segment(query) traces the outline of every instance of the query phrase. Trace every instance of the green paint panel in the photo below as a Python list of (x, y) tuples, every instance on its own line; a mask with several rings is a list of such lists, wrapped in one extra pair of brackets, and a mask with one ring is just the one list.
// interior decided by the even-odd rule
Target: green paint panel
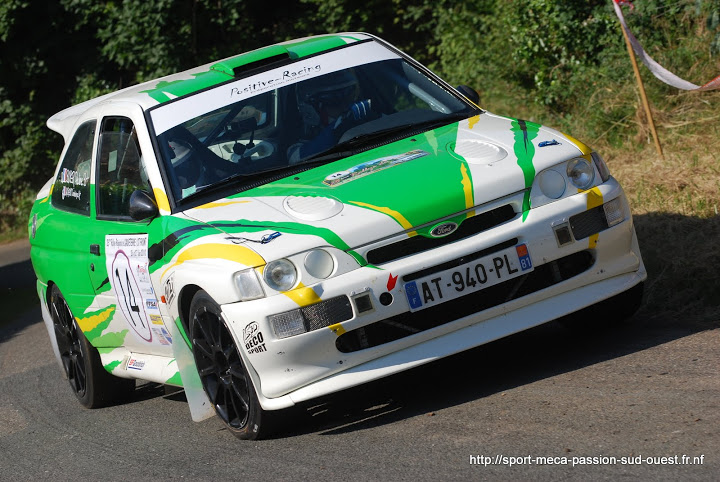
[(524, 177), (526, 190), (523, 201), (523, 213), (522, 220), (525, 221), (529, 213), (530, 207), (530, 189), (532, 186), (536, 172), (533, 164), (533, 160), (535, 153), (535, 148), (532, 142), (537, 136), (540, 128), (539, 124), (517, 119), (511, 121), (512, 131), (514, 134), (514, 143), (513, 148), (517, 159), (517, 163), (522, 170)]
[(234, 69), (250, 64), (261, 61), (268, 58), (290, 53), (282, 46), (278, 45), (274, 45), (231, 58), (215, 64), (210, 69), (223, 73), (232, 77), (234, 76)]
[(191, 349), (191, 343), (189, 339), (181, 322), (180, 318), (176, 318), (175, 323), (176, 327), (181, 335), (186, 344), (189, 349)]
[(299, 42), (285, 45), (285, 46), (293, 58), (300, 58), (315, 54), (343, 46), (349, 44), (344, 39), (355, 41), (358, 40), (348, 36), (343, 37), (339, 36), (324, 36), (324, 37), (309, 39)]
[(166, 384), (177, 386), (183, 386), (182, 380), (180, 374), (179, 370), (171, 377), (165, 381), (165, 385)]
[(215, 64), (208, 71), (193, 74), (193, 79), (170, 81), (160, 81), (151, 89), (143, 91), (159, 103), (164, 103), (174, 98), (184, 96), (226, 82), (235, 77), (232, 69), (284, 53), (289, 53), (291, 58), (300, 58), (329, 50), (348, 44), (344, 39), (355, 41), (352, 37), (326, 36), (318, 38), (310, 39), (285, 45), (275, 45), (240, 55)]
[(124, 341), (126, 337), (130, 330), (123, 330), (116, 333), (108, 333), (98, 337), (93, 340), (93, 345), (97, 347), (99, 351), (103, 347), (114, 348), (119, 347), (124, 345)]
[(109, 372), (110, 373), (122, 363), (121, 361), (114, 361), (104, 366), (105, 370)]
[(210, 71), (193, 74), (194, 78), (186, 80), (166, 81), (161, 81), (157, 83), (153, 89), (146, 90), (141, 92), (146, 93), (155, 100), (160, 103), (166, 102), (174, 98), (190, 94), (232, 79), (232, 76), (216, 70), (210, 70)]
[[(95, 341), (110, 324), (115, 315), (115, 311), (114, 309), (107, 318), (107, 319), (99, 324), (95, 328), (83, 333), (91, 344), (95, 345)], [(92, 316), (98, 315), (104, 312), (109, 308), (103, 308), (93, 313), (86, 315), (85, 318)]]
[[(400, 141), (299, 174), (294, 184), (287, 179), (275, 182), (244, 193), (236, 197), (288, 195), (288, 189), (296, 189), (299, 194), (334, 197), (346, 204), (372, 209), (376, 207), (378, 212), (383, 212), (398, 221), (397, 213), (412, 226), (422, 225), (450, 213), (463, 211), (467, 208), (462, 173), (463, 164), (469, 177), (469, 171), (466, 162), (444, 152), (444, 146), (456, 140), (458, 123), (437, 129), (432, 133)], [(422, 150), (431, 155), (414, 159), (332, 186), (322, 183), (331, 174), (351, 169), (356, 166), (390, 156), (400, 155), (415, 150)], [(424, 194), (419, 199), (418, 193)]]

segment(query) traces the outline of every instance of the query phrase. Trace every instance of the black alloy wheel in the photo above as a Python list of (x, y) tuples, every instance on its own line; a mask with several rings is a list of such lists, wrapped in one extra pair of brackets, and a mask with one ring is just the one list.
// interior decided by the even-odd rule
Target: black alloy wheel
[(58, 348), (65, 373), (73, 391), (81, 400), (85, 396), (87, 388), (87, 377), (85, 356), (82, 349), (78, 326), (65, 300), (56, 285), (53, 285), (50, 296), (50, 309)]
[(56, 285), (52, 285), (49, 296), (48, 303), (58, 349), (62, 365), (72, 390), (82, 405), (87, 408), (96, 408), (124, 401), (135, 391), (135, 380), (113, 376), (104, 369), (98, 351), (89, 342), (79, 327), (64, 297)]
[(220, 308), (206, 292), (200, 291), (194, 296), (190, 309), (189, 331), (195, 363), (205, 392), (219, 417), (236, 437), (243, 439), (257, 439), (260, 435), (260, 423), (262, 411), (250, 379), (232, 335), (223, 321)]

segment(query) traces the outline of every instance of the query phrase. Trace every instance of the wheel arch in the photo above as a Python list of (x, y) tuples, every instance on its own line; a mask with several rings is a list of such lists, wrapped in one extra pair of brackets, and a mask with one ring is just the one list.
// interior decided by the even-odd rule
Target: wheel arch
[(48, 280), (44, 291), (44, 299), (42, 300), (49, 311), (49, 304), (50, 294), (54, 285), (56, 285), (56, 283), (52, 280)]
[(183, 328), (186, 333), (188, 333), (189, 327), (189, 313), (192, 300), (196, 293), (204, 289), (195, 284), (188, 284), (182, 288), (178, 296), (178, 314)]

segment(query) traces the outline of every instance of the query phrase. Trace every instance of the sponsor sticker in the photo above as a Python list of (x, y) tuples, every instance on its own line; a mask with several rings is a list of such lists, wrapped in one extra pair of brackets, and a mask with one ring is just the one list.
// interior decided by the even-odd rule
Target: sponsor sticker
[(171, 340), (167, 337), (164, 334), (164, 330), (161, 328), (153, 327), (152, 330), (155, 335), (155, 339), (162, 345), (169, 345), (171, 344)]
[(157, 325), (162, 325), (164, 326), (163, 320), (161, 315), (153, 314), (151, 314), (150, 317), (152, 324)]
[(117, 302), (118, 310), (136, 338), (148, 344), (170, 344), (164, 338), (157, 336), (157, 332), (152, 329), (153, 324), (163, 326), (162, 315), (159, 310), (157, 297), (154, 292), (148, 270), (148, 234), (134, 234), (132, 235), (107, 235), (105, 240), (106, 266), (113, 292)]
[(174, 282), (174, 273), (167, 277), (169, 278), (165, 281), (164, 288), (165, 297), (167, 305), (171, 304), (175, 297)]
[(247, 349), (248, 354), (254, 354), (268, 351), (267, 350), (264, 341), (263, 335), (259, 329), (257, 322), (252, 322), (245, 327), (243, 331), (243, 335), (246, 351)]
[(326, 185), (333, 187), (348, 183), (360, 178), (401, 164), (428, 155), (426, 151), (417, 149), (402, 154), (385, 157), (373, 160), (354, 166), (347, 170), (334, 173), (326, 177), (323, 182)]
[(182, 123), (208, 112), (251, 97), (315, 77), (369, 63), (398, 58), (397, 54), (375, 42), (369, 42), (315, 56), (311, 60), (303, 61), (290, 65), (268, 70), (224, 85), (197, 93), (153, 109), (150, 113), (155, 132), (158, 135)]
[(128, 360), (127, 369), (137, 370), (139, 371), (143, 370), (144, 367), (146, 363), (144, 360), (138, 359), (133, 357)]

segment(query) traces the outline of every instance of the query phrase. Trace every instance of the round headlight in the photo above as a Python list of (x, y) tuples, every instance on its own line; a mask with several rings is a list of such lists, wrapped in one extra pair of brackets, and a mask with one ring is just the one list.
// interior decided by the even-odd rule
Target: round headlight
[(582, 158), (576, 158), (569, 161), (567, 165), (567, 175), (574, 186), (581, 190), (586, 190), (592, 187), (594, 179), (594, 170), (591, 164), (586, 160)]
[(566, 183), (563, 175), (556, 171), (551, 169), (544, 171), (539, 175), (538, 184), (543, 194), (547, 197), (553, 199), (558, 199), (564, 194), (566, 187)]
[(294, 286), (297, 279), (297, 272), (294, 265), (289, 261), (285, 259), (280, 259), (268, 263), (265, 268), (263, 273), (263, 277), (268, 286), (277, 291), (286, 291), (290, 289)]
[(305, 258), (304, 264), (308, 274), (316, 278), (324, 279), (330, 276), (334, 269), (334, 261), (331, 255), (326, 251), (319, 248), (308, 253)]

